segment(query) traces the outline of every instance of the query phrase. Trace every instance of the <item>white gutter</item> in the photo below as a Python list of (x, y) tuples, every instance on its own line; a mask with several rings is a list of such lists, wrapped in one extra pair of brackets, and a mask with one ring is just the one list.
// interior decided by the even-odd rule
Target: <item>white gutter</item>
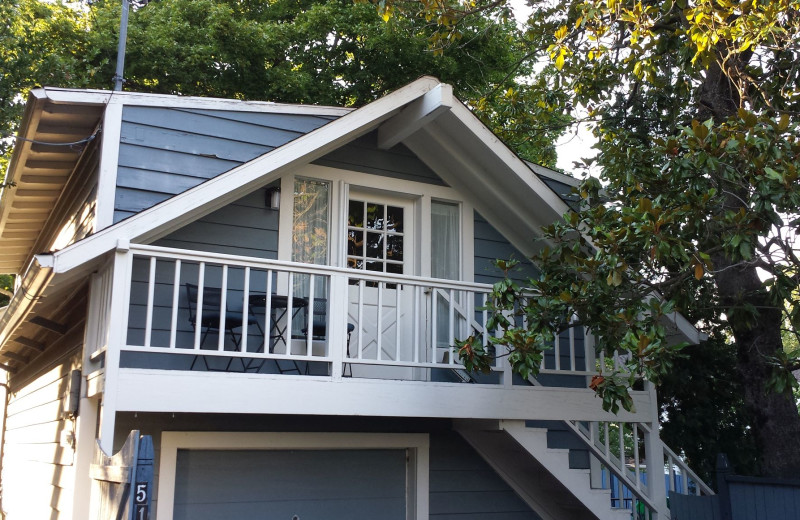
[(6, 346), (10, 337), (25, 320), (53, 276), (53, 255), (37, 255), (31, 262), (22, 278), (20, 285), (0, 318), (0, 349)]

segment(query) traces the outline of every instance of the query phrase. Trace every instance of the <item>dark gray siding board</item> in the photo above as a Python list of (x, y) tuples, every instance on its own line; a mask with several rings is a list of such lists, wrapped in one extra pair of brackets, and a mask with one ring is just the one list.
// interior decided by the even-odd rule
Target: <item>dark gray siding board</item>
[[(254, 118), (250, 122), (235, 118), (235, 112), (225, 111), (216, 112), (210, 110), (201, 112), (192, 110), (149, 107), (126, 107), (122, 120), (127, 123), (126, 128), (135, 128), (137, 133), (148, 128), (154, 131), (162, 130), (178, 139), (183, 136), (214, 137), (227, 141), (272, 146), (279, 146), (313, 129), (301, 131), (291, 129), (293, 120), (296, 116), (290, 115), (264, 114), (253, 113)], [(321, 126), (329, 121), (321, 120), (317, 126)]]
[(154, 245), (212, 252), (226, 253), (272, 259), (277, 258), (278, 231), (278, 212), (264, 207), (265, 191), (260, 189), (182, 228), (159, 240)]
[(248, 123), (255, 125), (278, 128), (302, 133), (306, 133), (314, 130), (338, 118), (338, 116), (330, 116), (295, 114), (278, 114), (250, 112), (244, 112), (226, 111), (207, 109), (182, 109), (183, 111), (218, 118)]
[(377, 147), (377, 132), (371, 132), (313, 162), (315, 164), (398, 179), (438, 185), (446, 185), (437, 174), (429, 168), (406, 147), (400, 144), (388, 150), (382, 150)]
[[(119, 166), (141, 170), (142, 175), (146, 175), (150, 172), (160, 172), (198, 178), (203, 180), (212, 178), (242, 163), (238, 161), (220, 159), (208, 154), (204, 155), (198, 155), (169, 150), (150, 148), (122, 143), (119, 152)], [(117, 182), (120, 182), (119, 171)], [(129, 173), (125, 171), (121, 173)]]
[(191, 110), (157, 107), (140, 107), (126, 106), (123, 110), (114, 218), (115, 222), (148, 208), (220, 174), (251, 160), (329, 122), (334, 118), (288, 114), (240, 113), (233, 111)]
[(538, 520), (539, 516), (531, 510), (485, 461), (455, 432), (442, 432), (430, 437), (430, 518), (440, 520), (502, 519), (507, 520)]
[(502, 279), (502, 272), (492, 264), (498, 259), (506, 260), (512, 257), (520, 262), (515, 270), (510, 273), (512, 279), (524, 285), (529, 278), (534, 278), (538, 276), (538, 271), (535, 266), (489, 223), (477, 212), (475, 212), (474, 221), (474, 272), (475, 282), (492, 284)]
[(572, 186), (544, 176), (539, 176), (542, 181), (551, 189), (566, 203), (573, 209), (576, 209), (580, 199), (575, 193), (572, 193)]
[(176, 479), (174, 518), (196, 520), (225, 518), (254, 519), (324, 518), (334, 520), (405, 519), (406, 450), (321, 450), (199, 451), (179, 450)]

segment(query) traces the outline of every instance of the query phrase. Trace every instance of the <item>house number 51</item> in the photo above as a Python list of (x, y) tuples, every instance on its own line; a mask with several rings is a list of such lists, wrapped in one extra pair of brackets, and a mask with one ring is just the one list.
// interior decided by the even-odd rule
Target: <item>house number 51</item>
[(148, 482), (137, 482), (135, 486), (134, 505), (134, 520), (148, 520), (149, 516), (149, 505)]

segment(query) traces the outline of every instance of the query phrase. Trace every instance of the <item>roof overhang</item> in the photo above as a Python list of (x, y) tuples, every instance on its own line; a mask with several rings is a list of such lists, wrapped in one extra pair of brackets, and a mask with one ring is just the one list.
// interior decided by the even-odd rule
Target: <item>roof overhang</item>
[(84, 151), (100, 129), (106, 106), (112, 104), (193, 109), (206, 109), (339, 117), (354, 110), (348, 108), (256, 102), (223, 99), (91, 90), (80, 90), (46, 87), (32, 90), (29, 95), (15, 146), (5, 179), (7, 186), (0, 195), (0, 239), (3, 243), (0, 253), (0, 273), (20, 273), (37, 253), (45, 251), (51, 245), (43, 242), (48, 236), (48, 225), (58, 224), (57, 211), (67, 206), (58, 200), (65, 195), (64, 187), (75, 173)]
[(95, 102), (77, 104), (58, 102), (49, 98), (45, 89), (35, 89), (30, 93), (17, 140), (5, 178), (6, 186), (0, 195), (0, 239), (3, 243), (0, 253), (0, 273), (19, 273), (30, 260), (54, 209), (59, 206), (58, 202), (69, 179), (75, 170), (86, 146), (96, 133), (103, 111), (103, 104)]

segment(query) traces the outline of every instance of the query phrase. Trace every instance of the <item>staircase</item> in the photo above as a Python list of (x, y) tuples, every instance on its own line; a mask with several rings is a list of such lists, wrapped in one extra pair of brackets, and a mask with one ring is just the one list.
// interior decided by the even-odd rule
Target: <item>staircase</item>
[[(460, 421), (454, 427), (543, 520), (582, 519), (600, 520), (669, 519), (664, 483), (671, 493), (713, 495), (713, 491), (673, 452), (661, 442), (648, 425), (640, 423), (582, 423), (570, 421), (535, 421), (502, 420), (498, 421)], [(647, 468), (654, 477), (649, 486), (646, 482)], [(615, 488), (613, 499), (611, 489), (612, 475)], [(651, 454), (650, 464), (645, 458)]]
[(611, 507), (611, 490), (593, 487), (588, 452), (575, 435), (559, 426), (559, 421), (551, 421), (550, 428), (541, 423), (520, 421), (488, 421), (477, 423), (462, 423), (457, 426), (458, 431), (467, 441), (515, 490), (543, 520), (631, 520), (631, 510)]

